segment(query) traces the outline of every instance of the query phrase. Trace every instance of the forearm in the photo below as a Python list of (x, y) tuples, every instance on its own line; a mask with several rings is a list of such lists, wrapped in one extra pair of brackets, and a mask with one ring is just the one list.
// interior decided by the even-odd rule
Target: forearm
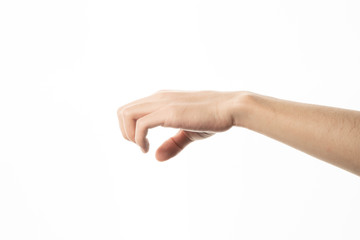
[(336, 108), (293, 102), (278, 99), (259, 95), (251, 93), (240, 93), (234, 111), (234, 125), (247, 128), (265, 135), (277, 140), (311, 155), (354, 173), (360, 176), (360, 112)]

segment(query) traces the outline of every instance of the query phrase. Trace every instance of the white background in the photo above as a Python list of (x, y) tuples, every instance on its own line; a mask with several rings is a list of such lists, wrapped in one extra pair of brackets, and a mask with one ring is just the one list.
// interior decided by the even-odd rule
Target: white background
[(154, 156), (156, 148), (178, 130), (157, 128), (149, 131), (150, 152), (144, 155), (138, 147), (122, 138), (118, 125), (116, 110), (120, 106), (161, 89), (200, 90), (245, 90), (291, 100), (360, 110), (359, 84), (360, 74), (360, 2), (339, 0), (275, 1), (157, 1), (107, 1), (29, 1), (1, 0), (0, 6), (0, 239), (137, 239), (360, 239), (360, 178), (271, 139), (245, 129), (236, 128), (190, 145), (179, 155), (167, 162), (157, 162)]

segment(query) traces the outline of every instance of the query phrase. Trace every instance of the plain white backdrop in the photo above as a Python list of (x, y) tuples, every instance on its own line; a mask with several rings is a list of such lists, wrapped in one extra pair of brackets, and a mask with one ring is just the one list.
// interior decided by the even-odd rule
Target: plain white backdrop
[(245, 129), (234, 128), (188, 146), (181, 154), (166, 162), (158, 163), (154, 156), (157, 147), (175, 133), (176, 129), (156, 128), (149, 131), (150, 152), (144, 155), (138, 147), (122, 138), (118, 125), (116, 111), (120, 106), (161, 89), (186, 90), (245, 90), (291, 100), (360, 110), (359, 84), (360, 78), (360, 2), (355, 0), (256, 1), (158, 1), (89, 1), (68, 0), (62, 1), (31, 1), (1, 0), (0, 8), (0, 239), (117, 239), (132, 240), (157, 239), (360, 239), (360, 178), (271, 139)]

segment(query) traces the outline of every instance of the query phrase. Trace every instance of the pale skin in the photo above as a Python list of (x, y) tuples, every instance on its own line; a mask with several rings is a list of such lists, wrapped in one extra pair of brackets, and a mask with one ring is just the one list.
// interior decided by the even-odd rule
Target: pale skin
[(121, 131), (124, 138), (140, 146), (145, 154), (149, 149), (149, 142), (146, 137), (149, 129), (159, 126), (179, 129), (176, 135), (164, 142), (156, 151), (156, 159), (163, 162), (173, 157), (181, 151), (191, 142), (209, 137), (216, 133), (228, 130), (232, 127), (243, 127), (270, 137), (301, 151), (360, 176), (360, 111), (294, 102), (243, 91), (230, 92), (208, 91), (168, 91), (164, 90), (130, 103), (119, 108), (117, 112)]

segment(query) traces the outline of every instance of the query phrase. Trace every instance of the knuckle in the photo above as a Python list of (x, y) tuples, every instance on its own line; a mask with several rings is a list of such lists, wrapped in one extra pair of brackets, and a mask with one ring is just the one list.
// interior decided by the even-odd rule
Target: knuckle
[(122, 114), (123, 107), (119, 107), (117, 110), (117, 115), (119, 118)]
[(129, 111), (127, 107), (122, 107), (118, 109), (118, 115), (120, 119), (127, 117), (129, 113)]
[(144, 121), (141, 119), (140, 119), (136, 121), (136, 131), (141, 131), (144, 127)]
[(131, 112), (129, 108), (126, 108), (122, 109), (122, 116), (125, 118), (130, 118), (131, 116)]
[(161, 98), (166, 98), (170, 96), (171, 92), (168, 90), (160, 90), (156, 92), (155, 95)]

